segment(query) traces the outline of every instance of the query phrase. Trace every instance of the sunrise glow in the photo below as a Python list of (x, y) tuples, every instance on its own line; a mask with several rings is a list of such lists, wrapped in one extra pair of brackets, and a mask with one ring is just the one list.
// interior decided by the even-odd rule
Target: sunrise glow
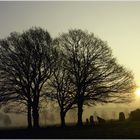
[(135, 92), (136, 95), (140, 97), (140, 88), (137, 88)]

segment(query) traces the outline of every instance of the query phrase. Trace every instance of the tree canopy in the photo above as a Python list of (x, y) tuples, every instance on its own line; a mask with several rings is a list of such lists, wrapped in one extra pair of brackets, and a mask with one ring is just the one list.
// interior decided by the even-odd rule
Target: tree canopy
[(26, 31), (21, 34), (14, 32), (16, 33), (11, 33), (9, 37), (5, 39), (0, 40), (0, 67), (1, 91), (4, 95), (4, 97), (12, 98), (17, 101), (18, 101), (27, 105), (28, 111), (28, 120), (31, 124), (31, 114), (32, 114), (35, 127), (39, 125), (39, 114), (38, 114), (41, 91), (44, 84), (50, 77), (51, 76), (55, 61), (55, 58), (53, 54), (55, 51), (52, 47), (52, 39), (47, 31), (42, 30), (44, 29), (34, 27)]
[(128, 70), (122, 66), (118, 64), (116, 60), (113, 56), (110, 47), (108, 47), (107, 43), (96, 37), (95, 36), (94, 34), (83, 31), (79, 29), (75, 29), (73, 30), (69, 30), (69, 32), (67, 33), (63, 33), (57, 40), (58, 47), (62, 49), (65, 55), (65, 61), (64, 66), (70, 74), (70, 78), (71, 82), (75, 88), (76, 94), (75, 98), (77, 99), (78, 113), (78, 124), (81, 125), (82, 123), (82, 119), (83, 105), (91, 104), (95, 104), (98, 102), (123, 102), (129, 99), (130, 99), (128, 95), (133, 92), (134, 85), (133, 78), (133, 74)]

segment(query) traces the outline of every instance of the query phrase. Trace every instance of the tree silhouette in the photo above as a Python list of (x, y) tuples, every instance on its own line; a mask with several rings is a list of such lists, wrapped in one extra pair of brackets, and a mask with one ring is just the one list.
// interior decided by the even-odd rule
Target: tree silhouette
[(108, 46), (107, 43), (96, 37), (94, 35), (84, 31), (75, 29), (76, 30), (70, 30), (68, 31), (70, 32), (61, 34), (57, 40), (58, 41), (57, 46), (62, 49), (64, 54), (65, 60), (64, 65), (65, 69), (69, 72), (70, 76), (70, 80), (73, 85), (74, 89), (76, 92), (75, 96), (77, 104), (78, 110), (78, 126), (82, 126), (82, 121), (83, 105), (95, 104), (98, 102), (119, 102), (128, 101), (130, 93), (131, 93), (134, 86), (133, 77), (132, 73), (117, 63), (115, 58), (113, 58), (111, 50)]
[(52, 40), (48, 32), (43, 30), (44, 29), (34, 27), (28, 30), (21, 34), (15, 33), (11, 33), (11, 34), (8, 38), (0, 40), (0, 75), (1, 83), (0, 81), (1, 91), (5, 97), (7, 96), (12, 98), (16, 101), (20, 102), (26, 105), (27, 106), (28, 114), (28, 124), (30, 128), (32, 125), (32, 116), (33, 118), (33, 123), (34, 127), (39, 127), (39, 103), (41, 95), (41, 91), (44, 84), (50, 77), (52, 73), (52, 70), (55, 64), (55, 58), (53, 55), (55, 52), (52, 47)]
[(65, 59), (63, 55), (63, 52), (60, 52), (58, 49), (59, 54), (57, 59), (57, 63), (55, 68), (55, 72), (54, 70), (53, 75), (51, 79), (50, 78), (49, 86), (49, 90), (46, 95), (47, 97), (51, 97), (51, 99), (53, 99), (57, 100), (57, 102), (59, 106), (60, 110), (61, 126), (64, 127), (65, 127), (65, 118), (66, 114), (73, 106), (75, 102), (74, 93), (72, 85), (70, 81), (70, 77), (69, 72), (65, 69), (63, 65), (64, 63), (64, 59)]

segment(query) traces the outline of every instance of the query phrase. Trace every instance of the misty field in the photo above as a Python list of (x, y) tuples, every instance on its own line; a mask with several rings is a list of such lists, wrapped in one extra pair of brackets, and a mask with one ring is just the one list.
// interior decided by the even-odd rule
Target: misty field
[(30, 129), (19, 128), (15, 129), (1, 130), (0, 133), (0, 138), (140, 138), (140, 122), (136, 121), (135, 122), (127, 121), (122, 122), (116, 121), (114, 122), (108, 122), (104, 124), (97, 124), (92, 128), (88, 126), (84, 126), (83, 128), (78, 128), (74, 126), (69, 126), (65, 128), (62, 128), (58, 126), (51, 126), (46, 128)]

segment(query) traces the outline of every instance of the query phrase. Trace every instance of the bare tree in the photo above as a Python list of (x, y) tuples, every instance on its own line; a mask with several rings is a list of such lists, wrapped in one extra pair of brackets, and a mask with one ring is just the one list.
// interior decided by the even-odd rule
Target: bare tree
[(49, 90), (46, 95), (48, 97), (52, 97), (50, 98), (56, 100), (59, 106), (60, 110), (61, 126), (64, 127), (65, 127), (65, 117), (67, 112), (71, 109), (72, 109), (73, 106), (75, 102), (74, 93), (75, 93), (72, 86), (70, 79), (70, 77), (69, 72), (65, 69), (63, 65), (64, 61), (65, 57), (64, 59), (63, 53), (60, 53), (59, 51), (59, 57), (57, 59), (57, 65), (52, 77), (50, 80), (49, 85)]
[[(19, 51), (16, 50), (21, 48), (18, 48), (21, 37), (19, 33), (13, 32), (15, 33), (11, 33), (10, 37), (7, 38), (0, 41), (0, 81), (0, 89), (2, 96), (3, 97), (11, 101), (11, 99), (15, 101), (15, 100), (23, 104), (27, 104), (28, 108), (28, 127), (32, 127), (31, 112), (31, 100), (29, 91), (27, 94), (26, 89), (27, 84), (24, 80), (24, 77), (23, 72), (24, 74), (22, 63), (21, 63), (23, 59), (25, 59), (24, 61), (28, 59), (24, 58), (25, 56), (18, 54)], [(19, 69), (20, 66), (23, 69)], [(25, 66), (24, 69), (26, 68)]]
[(132, 73), (117, 63), (115, 58), (113, 58), (111, 50), (108, 46), (107, 43), (98, 38), (93, 35), (95, 34), (90, 34), (81, 30), (69, 30), (69, 32), (68, 33), (64, 33), (56, 40), (58, 41), (57, 45), (62, 49), (64, 54), (65, 54), (65, 59), (64, 66), (66, 70), (70, 73), (70, 80), (74, 87), (75, 87), (76, 95), (75, 97), (77, 102), (78, 112), (78, 126), (82, 126), (82, 121), (83, 105), (95, 104), (98, 102), (123, 102), (127, 100), (128, 101), (130, 96), (129, 96), (133, 89), (135, 84), (134, 85), (133, 77)]
[(55, 52), (52, 47), (52, 40), (48, 32), (43, 30), (43, 29), (34, 27), (28, 30), (21, 34), (16, 33), (12, 33), (9, 37), (0, 41), (0, 70), (1, 80), (0, 84), (1, 86), (1, 91), (5, 96), (12, 97), (17, 101), (22, 103), (26, 105), (28, 109), (28, 124), (30, 127), (32, 122), (32, 118), (33, 116), (33, 121), (34, 127), (39, 127), (39, 104), (41, 93), (42, 88), (45, 82), (50, 78), (55, 61), (55, 57), (53, 56), (53, 52)]

